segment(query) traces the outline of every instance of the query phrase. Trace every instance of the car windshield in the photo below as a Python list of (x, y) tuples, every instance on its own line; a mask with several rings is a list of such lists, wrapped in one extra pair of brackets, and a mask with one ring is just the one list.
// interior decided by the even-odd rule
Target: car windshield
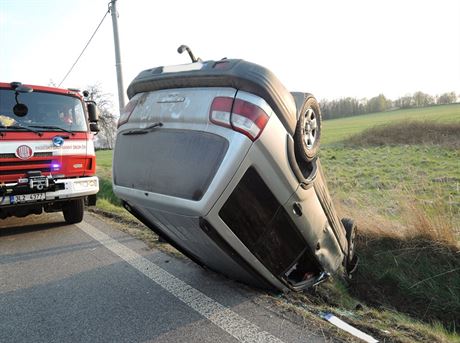
[(0, 126), (1, 130), (13, 130), (18, 127), (28, 127), (40, 131), (87, 131), (87, 124), (85, 118), (82, 101), (74, 96), (36, 91), (29, 93), (19, 93), (17, 98), (19, 103), (26, 105), (28, 109), (27, 114), (23, 116), (19, 116), (15, 115), (13, 109), (16, 104), (15, 95), (15, 91), (8, 89), (0, 89)]

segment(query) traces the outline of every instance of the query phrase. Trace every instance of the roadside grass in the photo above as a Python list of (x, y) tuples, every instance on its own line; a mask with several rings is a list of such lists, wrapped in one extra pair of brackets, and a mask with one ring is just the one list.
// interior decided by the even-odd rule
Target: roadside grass
[[(459, 125), (428, 124), (436, 133), (426, 135), (427, 122), (409, 122), (404, 124), (398, 123), (368, 129), (343, 141), (323, 146), (321, 156), (330, 190), (340, 212), (357, 220), (359, 229), (357, 249), (361, 262), (348, 289), (350, 295), (377, 310), (404, 313), (408, 316), (432, 324), (427, 326), (441, 335), (447, 330), (452, 334), (448, 341), (459, 341), (460, 313), (460, 160), (460, 134), (454, 133), (446, 141), (438, 138), (451, 129), (458, 130)], [(385, 138), (394, 135), (393, 146), (383, 145)], [(427, 337), (412, 338), (417, 341), (424, 341)]]
[[(413, 317), (429, 323), (441, 323), (451, 332), (459, 331), (460, 319), (460, 261), (459, 229), (450, 212), (443, 212), (442, 199), (438, 199), (435, 205), (422, 203), (415, 199), (413, 193), (404, 193), (400, 196), (406, 200), (401, 209), (401, 220), (393, 220), (383, 215), (376, 214), (374, 209), (363, 204), (363, 208), (347, 208), (347, 213), (354, 217), (359, 227), (358, 239), (356, 243), (358, 253), (360, 257), (360, 265), (349, 285), (349, 292), (358, 300), (379, 309), (388, 309), (405, 313)], [(441, 208), (436, 209), (438, 203)]]
[(280, 307), (297, 314), (307, 322), (313, 323), (317, 330), (332, 333), (335, 338), (342, 342), (358, 342), (356, 338), (341, 331), (320, 318), (321, 314), (332, 313), (354, 327), (370, 335), (381, 342), (399, 342), (403, 343), (420, 342), (459, 342), (460, 338), (455, 332), (450, 332), (439, 322), (428, 324), (395, 310), (383, 307), (367, 306), (351, 296), (347, 287), (342, 280), (333, 280), (313, 289), (300, 293), (290, 293), (282, 295), (273, 301)]
[(112, 171), (112, 167), (113, 151), (111, 150), (98, 150), (97, 152), (96, 150), (97, 164), (97, 174), (99, 177), (103, 177), (108, 179), (111, 180)]
[(122, 208), (120, 200), (114, 195), (112, 187), (112, 166), (113, 150), (100, 150), (96, 152), (97, 164), (97, 168), (96, 172), (99, 178), (100, 188), (98, 194), (98, 198), (97, 207), (103, 210), (119, 214), (128, 212)]

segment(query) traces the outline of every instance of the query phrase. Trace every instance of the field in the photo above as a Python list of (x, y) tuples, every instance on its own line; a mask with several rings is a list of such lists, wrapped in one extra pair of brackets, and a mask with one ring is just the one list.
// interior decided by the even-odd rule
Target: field
[[(433, 215), (442, 213), (444, 222), (449, 220), (453, 223), (460, 223), (460, 150), (447, 149), (439, 146), (405, 146), (361, 147), (355, 148), (342, 145), (324, 146), (321, 153), (323, 164), (332, 196), (345, 213), (359, 217), (364, 214), (381, 217), (387, 221), (402, 224), (408, 219), (408, 213), (415, 204), (429, 214)], [(460, 229), (457, 224), (456, 229), (457, 234)]]
[(456, 122), (460, 122), (460, 104), (454, 104), (450, 105), (434, 106), (431, 107), (383, 112), (359, 116), (323, 121), (323, 131), (324, 135), (321, 139), (322, 145), (340, 142), (354, 134), (361, 132), (366, 129), (378, 125), (387, 124), (410, 120), (428, 120), (446, 123)]
[[(384, 125), (402, 125), (415, 118), (437, 122), (448, 123), (457, 129), (450, 138), (449, 144), (460, 143), (460, 104), (409, 110), (404, 110), (360, 116), (324, 122), (321, 156), (330, 189), (339, 206), (350, 211), (359, 210), (365, 213), (372, 209), (375, 213), (389, 220), (404, 221), (401, 215), (408, 203), (418, 202), (426, 208), (435, 207), (438, 211), (442, 210), (444, 216), (451, 217), (456, 223), (460, 223), (460, 149), (448, 146), (436, 144), (436, 137), (440, 137), (445, 128), (438, 124), (440, 133), (436, 131), (436, 124), (430, 124), (426, 131), (430, 130), (435, 133), (429, 138), (433, 141), (422, 145), (407, 144), (379, 145), (375, 146), (359, 143), (367, 140), (363, 137), (376, 135), (390, 136), (392, 129)], [(409, 126), (407, 130), (407, 142), (411, 136), (424, 134), (423, 130), (417, 132)], [(413, 126), (414, 122), (408, 122)]]
[[(460, 324), (460, 255), (459, 243), (460, 231), (460, 148), (460, 129), (449, 140), (449, 145), (439, 143), (436, 139), (446, 129), (433, 123), (450, 123), (454, 126), (460, 124), (460, 104), (387, 112), (327, 121), (323, 123), (321, 158), (332, 196), (341, 215), (351, 217), (357, 221), (359, 229), (357, 249), (361, 259), (360, 265), (354, 279), (347, 283), (337, 280), (306, 294), (289, 295), (283, 298), (284, 304), (299, 311), (310, 309), (303, 314), (307, 317), (313, 312), (324, 310), (333, 312), (384, 341), (460, 341), (460, 337), (456, 333)], [(368, 145), (366, 137), (389, 134), (385, 129), (375, 130), (375, 126), (386, 124), (398, 125), (413, 120), (428, 121), (429, 130), (433, 131), (431, 142), (424, 140), (424, 144), (418, 144)], [(126, 216), (111, 192), (110, 174), (112, 151), (98, 151), (98, 174), (102, 177), (99, 207)], [(407, 138), (416, 131), (407, 127)], [(356, 142), (357, 134), (362, 134)]]

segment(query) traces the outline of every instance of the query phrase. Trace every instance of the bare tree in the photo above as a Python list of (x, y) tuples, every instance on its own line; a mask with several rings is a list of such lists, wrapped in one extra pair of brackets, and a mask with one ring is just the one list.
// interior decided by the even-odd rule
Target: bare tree
[(451, 104), (456, 102), (457, 98), (457, 97), (456, 93), (452, 91), (452, 92), (445, 93), (439, 96), (437, 100), (437, 104)]
[(114, 145), (116, 130), (117, 129), (116, 125), (117, 119), (113, 113), (113, 100), (112, 102), (113, 95), (109, 93), (104, 93), (99, 83), (95, 83), (97, 84), (90, 85), (86, 87), (89, 93), (89, 99), (95, 101), (99, 110), (99, 122), (98, 122), (100, 131), (97, 136), (97, 146), (102, 148), (113, 149)]
[(435, 102), (434, 99), (434, 97), (428, 94), (424, 93), (420, 91), (418, 91), (413, 94), (414, 104), (415, 102), (415, 107), (423, 107), (431, 105)]

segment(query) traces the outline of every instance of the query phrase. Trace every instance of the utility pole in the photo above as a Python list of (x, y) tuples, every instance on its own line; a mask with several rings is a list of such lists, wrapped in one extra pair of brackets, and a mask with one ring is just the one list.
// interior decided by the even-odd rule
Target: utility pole
[(116, 0), (111, 0), (109, 9), (111, 13), (113, 26), (114, 42), (115, 52), (116, 68), (117, 76), (118, 90), (119, 108), (120, 114), (125, 106), (124, 97), (124, 91), (122, 74), (122, 70), (120, 52), (120, 46), (118, 32), (117, 12), (116, 7)]

